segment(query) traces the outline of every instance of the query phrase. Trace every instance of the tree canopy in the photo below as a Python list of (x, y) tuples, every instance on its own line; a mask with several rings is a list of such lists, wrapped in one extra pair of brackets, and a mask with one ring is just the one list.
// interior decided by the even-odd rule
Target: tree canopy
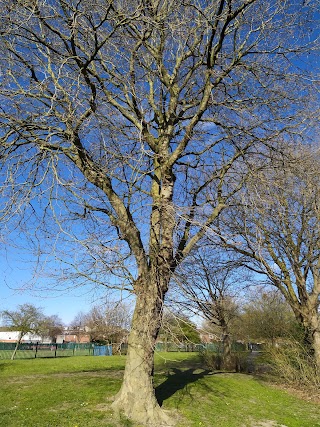
[(12, 355), (12, 359), (14, 359), (17, 350), (20, 343), (22, 339), (26, 334), (30, 333), (38, 335), (43, 335), (48, 332), (48, 318), (45, 317), (41, 309), (36, 307), (31, 304), (26, 303), (19, 306), (17, 310), (3, 310), (1, 313), (1, 317), (4, 325), (11, 330), (19, 331), (19, 335), (14, 351)]

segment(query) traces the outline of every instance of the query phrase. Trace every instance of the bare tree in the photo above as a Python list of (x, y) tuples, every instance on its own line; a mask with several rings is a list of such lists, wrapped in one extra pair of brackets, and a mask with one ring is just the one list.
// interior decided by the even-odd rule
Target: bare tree
[(51, 338), (52, 342), (56, 342), (57, 336), (63, 333), (64, 329), (64, 325), (62, 320), (61, 319), (58, 315), (50, 315), (52, 316), (47, 316), (45, 320), (44, 329), (45, 335)]
[[(153, 352), (161, 321), (162, 305), (175, 269), (202, 238), (240, 187), (250, 167), (249, 156), (258, 152), (261, 144), (272, 145), (275, 137), (302, 132), (307, 123), (308, 115), (298, 117), (303, 108), (307, 110), (312, 79), (307, 67), (298, 67), (301, 56), (314, 47), (312, 15), (318, 1), (312, 1), (303, 6), (301, 1), (229, 0), (200, 1), (146, 0), (115, 1), (101, 0), (35, 0), (12, 2), (1, 0), (0, 45), (1, 88), (0, 99), (2, 186), (3, 223), (18, 218), (20, 227), (31, 236), (37, 255), (46, 257), (64, 247), (67, 253), (59, 257), (65, 277), (78, 283), (88, 281), (132, 290), (136, 298), (124, 380), (113, 406), (139, 422), (166, 426), (172, 423), (156, 402), (153, 385)], [(107, 280), (108, 273), (120, 280)]]
[(203, 248), (196, 251), (189, 256), (187, 261), (182, 265), (179, 277), (176, 281), (181, 295), (180, 299), (176, 299), (176, 303), (180, 304), (199, 315), (219, 331), (222, 338), (222, 363), (224, 367), (229, 367), (231, 363), (231, 348), (232, 342), (231, 325), (239, 313), (239, 307), (237, 301), (237, 297), (241, 292), (241, 287), (244, 287), (245, 281), (244, 275), (241, 275), (235, 265), (217, 257), (216, 251), (209, 248), (205, 249)]
[(241, 256), (240, 261), (253, 271), (267, 277), (268, 281), (278, 288), (291, 307), (299, 323), (305, 328), (306, 342), (311, 344), (318, 367), (320, 367), (320, 317), (319, 313), (320, 299), (320, 213), (319, 208), (320, 186), (320, 177), (318, 165), (320, 160), (320, 150), (317, 144), (309, 146), (288, 147), (281, 153), (276, 153), (271, 157), (269, 166), (252, 175), (241, 195), (238, 206), (229, 213), (230, 217), (226, 217), (221, 223), (222, 237), (225, 247), (234, 250)]
[(43, 313), (41, 309), (36, 307), (31, 304), (27, 304), (20, 305), (16, 311), (5, 310), (1, 312), (1, 315), (4, 325), (12, 330), (20, 332), (17, 340), (15, 348), (11, 357), (11, 361), (15, 358), (16, 353), (23, 337), (28, 333), (37, 334), (37, 335), (42, 334), (46, 331), (46, 318)]
[(77, 342), (81, 343), (83, 338), (88, 337), (89, 333), (87, 325), (88, 321), (88, 316), (85, 312), (81, 311), (79, 311), (70, 323), (68, 332), (76, 338)]
[(122, 302), (107, 301), (107, 303), (93, 307), (86, 317), (86, 325), (88, 328), (92, 341), (103, 341), (111, 343), (121, 343), (125, 341), (129, 333), (130, 329), (132, 315), (132, 311), (129, 306), (129, 305)]

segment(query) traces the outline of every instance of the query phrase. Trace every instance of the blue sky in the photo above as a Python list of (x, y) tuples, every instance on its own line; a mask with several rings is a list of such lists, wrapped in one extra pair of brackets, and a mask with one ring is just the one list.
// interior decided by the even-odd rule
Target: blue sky
[[(6, 309), (11, 310), (15, 310), (19, 304), (30, 303), (42, 308), (46, 315), (50, 315), (57, 314), (67, 324), (71, 322), (79, 311), (88, 312), (93, 304), (98, 303), (101, 297), (101, 293), (90, 286), (86, 287), (80, 287), (76, 289), (56, 292), (47, 289), (51, 284), (48, 278), (42, 277), (33, 277), (33, 273), (36, 263), (36, 259), (29, 254), (23, 253), (21, 249), (5, 246), (0, 253), (0, 311)], [(35, 286), (41, 283), (42, 287), (41, 293), (37, 290)]]

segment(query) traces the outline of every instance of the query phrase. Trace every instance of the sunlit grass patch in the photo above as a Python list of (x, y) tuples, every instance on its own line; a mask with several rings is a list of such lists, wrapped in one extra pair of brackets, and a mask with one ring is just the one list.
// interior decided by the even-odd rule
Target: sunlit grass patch
[[(111, 409), (112, 398), (120, 388), (125, 361), (124, 356), (100, 357), (86, 357), (57, 359), (0, 361), (0, 427), (114, 427), (133, 426), (129, 420), (116, 417)], [(162, 353), (156, 355), (155, 383), (159, 400), (165, 409), (171, 410), (173, 415), (179, 420), (178, 427), (212, 427), (277, 427), (281, 425), (289, 427), (320, 427), (320, 406), (304, 401), (272, 387), (249, 375), (212, 373), (202, 368), (197, 353)]]

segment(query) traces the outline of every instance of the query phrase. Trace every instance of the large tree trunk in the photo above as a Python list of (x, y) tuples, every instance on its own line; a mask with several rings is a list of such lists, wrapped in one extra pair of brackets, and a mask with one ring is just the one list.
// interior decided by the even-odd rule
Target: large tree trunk
[(314, 332), (313, 337), (313, 345), (315, 360), (317, 368), (318, 374), (319, 376), (320, 374), (320, 331), (318, 330)]
[(231, 347), (232, 343), (230, 334), (227, 327), (223, 328), (223, 346), (222, 361), (222, 365), (223, 369), (233, 369), (234, 367), (233, 365), (232, 367)]
[(123, 382), (121, 388), (112, 405), (113, 408), (124, 413), (130, 419), (141, 424), (152, 426), (171, 426), (175, 424), (160, 407), (156, 399), (153, 382), (154, 350), (156, 340), (161, 324), (163, 299), (158, 290), (154, 290), (154, 295), (151, 294), (150, 289), (152, 284), (148, 283), (148, 292), (142, 291), (138, 294), (129, 338), (127, 358)]
[(318, 373), (319, 375), (320, 373), (320, 321), (318, 313), (314, 313), (312, 316), (311, 321), (310, 320), (312, 330), (311, 335), (311, 344), (314, 356), (315, 363), (317, 367)]
[(317, 367), (318, 373), (320, 373), (320, 319), (318, 314), (316, 310), (312, 311), (308, 308), (305, 312), (301, 312), (296, 317), (302, 326), (304, 330), (304, 345), (306, 350), (312, 354), (314, 361)]

